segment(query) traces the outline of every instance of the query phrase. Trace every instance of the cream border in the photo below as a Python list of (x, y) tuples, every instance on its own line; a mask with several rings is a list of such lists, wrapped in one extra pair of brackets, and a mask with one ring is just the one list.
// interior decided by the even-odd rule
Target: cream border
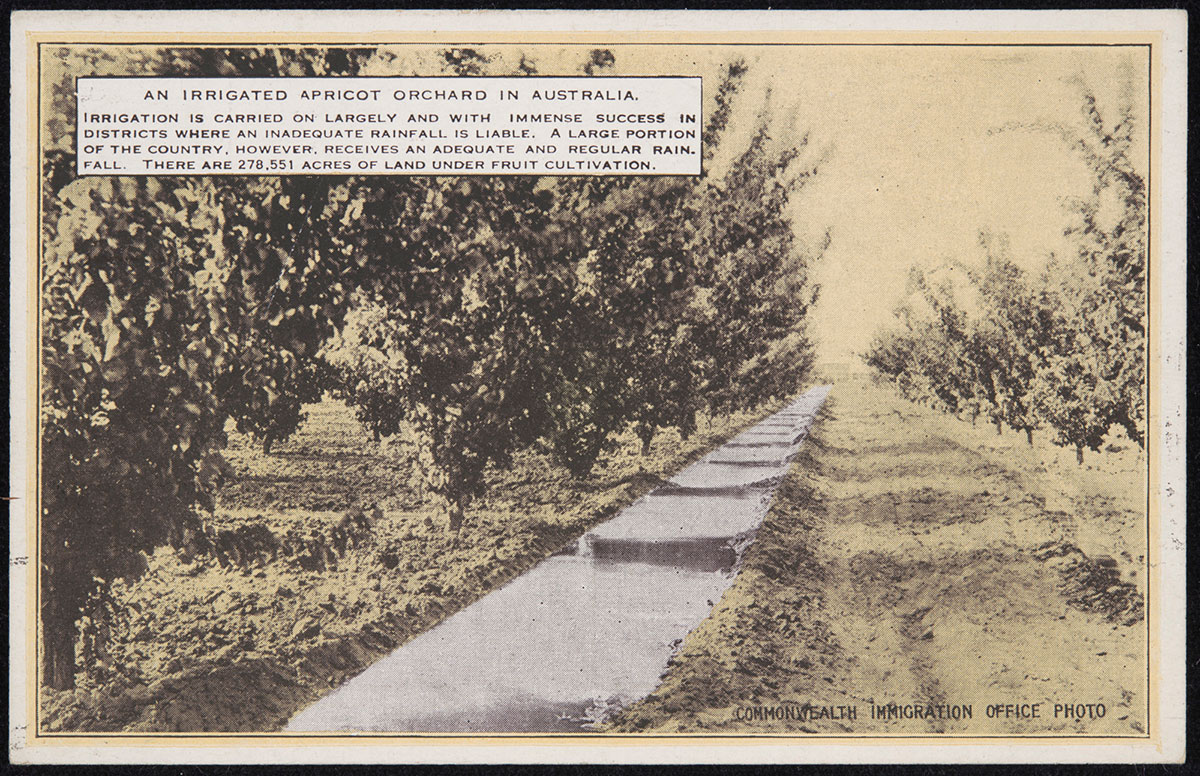
[[(36, 123), (25, 119), (36, 114), (36, 42), (320, 43), (389, 42), (593, 42), (600, 35), (605, 43), (910, 44), (1151, 44), (1152, 57), (1153, 150), (1150, 200), (1152, 215), (1151, 316), (1156, 358), (1151, 358), (1151, 419), (1172, 421), (1161, 427), (1151, 457), (1152, 595), (1148, 625), (1151, 629), (1151, 740), (1086, 738), (1024, 739), (786, 736), (726, 737), (557, 736), (421, 737), (243, 735), (27, 736), (16, 726), (33, 717), (34, 651), (32, 620), (37, 573), (33, 563), (10, 562), (11, 708), (10, 753), (14, 761), (162, 762), (165, 746), (171, 762), (314, 762), (475, 761), (652, 762), (1123, 761), (1176, 760), (1182, 756), (1183, 730), (1183, 436), (1175, 431), (1183, 421), (1185, 328), (1183, 150), (1186, 16), (1180, 12), (750, 12), (702, 13), (416, 12), (412, 13), (340, 12), (102, 13), (24, 12), (13, 15), (13, 50), (27, 55), (12, 58), (13, 106), (26, 102), (30, 113), (12, 112), (13, 192), (25, 190), (26, 198), (12, 197), (12, 256), (28, 256), (37, 239), (37, 207)], [(11, 558), (19, 558), (35, 547), (36, 481), (28, 475), (29, 453), (37, 436), (36, 404), (30, 400), (38, 353), (27, 333), (36, 320), (37, 280), (29, 275), (30, 261), (13, 262), (10, 280), (21, 302), (12, 307), (12, 374), (12, 412), (28, 435), (13, 444), (9, 475), (24, 486), (24, 500), (10, 503)], [(393, 23), (396, 33), (357, 33), (368, 18), (375, 29)], [(218, 18), (247, 32), (232, 34), (215, 31)], [(640, 30), (636, 32), (590, 33), (582, 29)], [(808, 32), (774, 32), (790, 27)]]

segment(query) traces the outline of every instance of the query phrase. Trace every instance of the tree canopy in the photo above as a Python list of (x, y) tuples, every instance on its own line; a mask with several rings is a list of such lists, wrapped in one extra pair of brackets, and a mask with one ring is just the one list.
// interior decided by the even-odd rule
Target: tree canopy
[[(692, 431), (698, 412), (744, 407), (798, 391), (813, 357), (804, 326), (817, 291), (806, 270), (824, 248), (803, 249), (794, 242), (789, 203), (817, 170), (805, 147), (775, 140), (763, 116), (723, 177), (367, 177), (75, 178), (70, 147), (73, 75), (132, 72), (168, 75), (353, 75), (397, 66), (388, 52), (365, 49), (145, 49), (121, 62), (104, 50), (62, 49), (43, 151), (41, 418), (43, 479), (41, 568), (44, 683), (60, 689), (73, 683), (75, 624), (89, 597), (113, 579), (142, 573), (145, 553), (199, 531), (225, 473), (226, 423), (256, 436), (268, 451), (303, 422), (303, 406), (332, 391), (345, 398), (368, 430), (380, 436), (411, 428), (423, 477), (457, 529), (467, 504), (483, 491), (487, 466), (503, 466), (520, 450), (541, 442), (574, 476), (585, 476), (617, 433), (633, 427), (646, 441), (658, 427)], [(447, 49), (422, 66), (462, 76), (537, 72), (528, 57), (512, 63), (471, 49)], [(705, 158), (726, 141), (745, 66), (735, 62), (724, 70), (704, 132)], [(588, 75), (612, 66), (613, 53), (595, 49), (578, 67)]]

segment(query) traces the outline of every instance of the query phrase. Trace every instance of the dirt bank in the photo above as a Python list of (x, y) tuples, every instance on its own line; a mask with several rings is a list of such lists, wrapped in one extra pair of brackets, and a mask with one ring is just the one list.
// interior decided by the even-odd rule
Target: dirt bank
[(895, 398), (886, 389), (854, 383), (836, 386), (815, 432), (780, 490), (737, 579), (705, 622), (684, 640), (658, 691), (609, 720), (608, 731), (749, 733), (912, 734), (1144, 735), (1146, 724), (1144, 460), (1132, 449), (1109, 450), (1076, 467), (1071, 452), (965, 424)]

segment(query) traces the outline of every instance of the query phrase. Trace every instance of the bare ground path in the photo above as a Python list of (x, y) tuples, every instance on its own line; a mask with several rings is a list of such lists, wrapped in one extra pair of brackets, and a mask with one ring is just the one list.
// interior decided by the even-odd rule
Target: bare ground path
[(1145, 517), (1137, 451), (1107, 453), (1081, 469), (1062, 452), (937, 415), (867, 384), (838, 386), (812, 438), (783, 485), (737, 580), (707, 620), (688, 636), (658, 690), (619, 715), (607, 726), (613, 731), (757, 733), (1031, 735), (1144, 735), (1146, 722), (1144, 589)]

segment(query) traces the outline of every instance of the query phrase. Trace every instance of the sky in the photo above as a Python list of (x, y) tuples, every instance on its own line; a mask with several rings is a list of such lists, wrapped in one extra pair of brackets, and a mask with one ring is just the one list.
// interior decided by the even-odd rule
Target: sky
[[(934, 266), (951, 259), (969, 264), (982, 259), (977, 237), (981, 231), (1007, 235), (1015, 261), (1036, 270), (1051, 252), (1068, 248), (1061, 233), (1070, 220), (1063, 199), (1087, 192), (1091, 182), (1081, 159), (1060, 137), (1044, 131), (1002, 128), (1039, 121), (1081, 126), (1082, 82), (1095, 92), (1101, 112), (1113, 113), (1124, 89), (1138, 97), (1138, 157), (1146, 169), (1147, 48), (1112, 46), (961, 46), (809, 45), (803, 46), (613, 45), (614, 63), (602, 75), (702, 75), (706, 99), (712, 100), (723, 64), (740, 59), (750, 66), (728, 144), (731, 149), (747, 136), (761, 109), (766, 112), (773, 136), (784, 144), (809, 135), (808, 158), (824, 155), (818, 174), (795, 198), (795, 223), (802, 238), (818, 241), (828, 229), (833, 241), (813, 272), (822, 292), (810, 327), (822, 362), (856, 361), (879, 329), (892, 323), (911, 266)], [(540, 75), (578, 74), (594, 46), (568, 45), (481, 45), (493, 74), (516, 72), (524, 57), (530, 57)], [(379, 49), (365, 73), (397, 75), (444, 72), (440, 47), (399, 45)]]
[(1115, 111), (1123, 85), (1134, 79), (1135, 93), (1146, 94), (1145, 56), (1140, 49), (950, 48), (870, 47), (771, 52), (761, 66), (762, 74), (793, 70), (795, 123), (811, 128), (813, 143), (832, 145), (827, 164), (797, 202), (800, 229), (830, 228), (833, 239), (816, 272), (823, 293), (813, 320), (821, 360), (843, 361), (866, 349), (875, 331), (891, 323), (894, 307), (901, 301), (910, 266), (932, 266), (951, 258), (973, 264), (983, 259), (977, 238), (981, 230), (1008, 236), (1015, 261), (1029, 268), (1040, 267), (1050, 252), (1068, 249), (1061, 232), (1070, 221), (1064, 198), (1088, 192), (1092, 181), (1081, 158), (1058, 136), (1044, 131), (1011, 128), (1014, 123), (1053, 122), (1082, 126), (1080, 78), (1095, 91), (1102, 111)]
[(810, 155), (826, 155), (817, 177), (796, 198), (796, 222), (802, 236), (817, 238), (829, 229), (833, 240), (814, 273), (823, 290), (812, 321), (820, 361), (850, 361), (868, 347), (875, 332), (893, 322), (893, 310), (902, 299), (910, 266), (933, 266), (952, 258), (969, 264), (983, 260), (977, 237), (982, 230), (1008, 236), (1014, 260), (1029, 268), (1040, 268), (1050, 252), (1068, 248), (1061, 233), (1071, 220), (1063, 199), (1087, 193), (1092, 182), (1080, 157), (1056, 134), (1011, 126), (1048, 121), (1082, 128), (1082, 82), (1095, 92), (1102, 113), (1113, 114), (1124, 90), (1138, 95), (1138, 159), (1145, 160), (1147, 73), (1144, 47), (1034, 47), (791, 46), (785, 47), (720, 47), (655, 51), (616, 49), (619, 72), (702, 73), (715, 85), (714, 65), (741, 56), (750, 66), (741, 118), (753, 119), (768, 90), (773, 133), (782, 140), (809, 134)]

